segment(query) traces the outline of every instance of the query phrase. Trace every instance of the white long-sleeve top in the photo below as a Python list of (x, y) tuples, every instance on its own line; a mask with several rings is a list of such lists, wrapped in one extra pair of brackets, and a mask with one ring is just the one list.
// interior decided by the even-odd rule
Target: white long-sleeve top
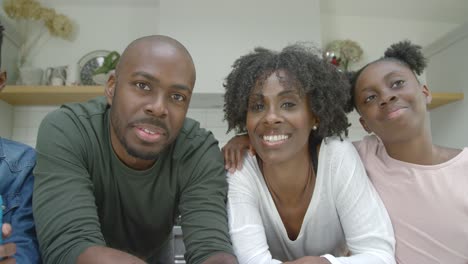
[[(395, 263), (394, 255), (395, 243), (392, 226), (384, 205), (370, 182), (357, 152), (351, 143), (334, 138), (328, 138), (321, 144), (315, 189), (305, 216), (297, 239), (293, 241), (289, 239), (288, 235), (259, 167), (256, 158), (248, 155), (244, 156), (243, 168), (228, 176), (229, 187), (228, 198), (228, 210), (230, 233), (235, 254), (241, 264), (248, 263), (256, 264), (273, 263), (294, 260), (304, 256), (324, 256), (333, 264), (390, 264)], [(347, 247), (352, 255), (348, 257), (341, 257), (345, 251)]]

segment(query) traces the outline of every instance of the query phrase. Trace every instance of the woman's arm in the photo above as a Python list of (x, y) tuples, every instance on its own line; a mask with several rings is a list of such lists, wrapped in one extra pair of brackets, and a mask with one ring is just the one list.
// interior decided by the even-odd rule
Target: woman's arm
[(227, 204), (228, 212), (230, 234), (233, 245), (234, 252), (237, 257), (240, 264), (255, 264), (262, 263), (266, 264), (273, 263), (282, 263), (281, 261), (273, 259), (267, 243), (265, 232), (258, 205), (258, 200), (254, 191), (256, 187), (253, 183), (249, 181), (248, 177), (255, 177), (254, 172), (249, 168), (244, 167), (241, 171), (236, 171), (232, 176), (228, 176), (229, 187)]
[(392, 226), (387, 212), (384, 205), (366, 174), (364, 167), (357, 152), (350, 142), (343, 142), (343, 151), (338, 155), (330, 155), (337, 167), (333, 180), (334, 195), (337, 209), (346, 238), (347, 245), (352, 255), (349, 257), (344, 257), (336, 258), (330, 255), (325, 256), (331, 263), (354, 264), (395, 264), (395, 241)]

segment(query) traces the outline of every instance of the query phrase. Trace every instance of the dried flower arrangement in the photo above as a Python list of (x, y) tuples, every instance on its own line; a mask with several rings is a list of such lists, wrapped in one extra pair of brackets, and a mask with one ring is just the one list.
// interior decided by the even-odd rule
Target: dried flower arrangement
[[(4, 0), (3, 7), (8, 17), (17, 21), (18, 30), (21, 40), (18, 62), (18, 68), (28, 63), (29, 56), (33, 47), (37, 47), (41, 44), (40, 41), (47, 31), (53, 36), (68, 40), (71, 40), (73, 33), (74, 27), (70, 19), (64, 15), (58, 13), (52, 8), (43, 7), (40, 3), (35, 0)], [(40, 30), (36, 30), (39, 25)]]
[(363, 53), (362, 49), (357, 42), (350, 40), (335, 40), (330, 42), (326, 47), (324, 56), (332, 63), (343, 68), (346, 71), (348, 71), (349, 65), (351, 63), (358, 62), (361, 58)]

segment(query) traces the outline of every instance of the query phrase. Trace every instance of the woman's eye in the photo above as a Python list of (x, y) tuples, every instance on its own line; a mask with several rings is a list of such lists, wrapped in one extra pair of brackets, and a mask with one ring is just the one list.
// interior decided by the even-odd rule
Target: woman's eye
[(405, 82), (404, 80), (398, 80), (394, 82), (393, 81), (392, 88), (394, 88), (399, 87), (403, 85)]
[(294, 108), (292, 107), (296, 106), (296, 104), (291, 102), (286, 102), (282, 104), (281, 107), (285, 109)]
[(180, 102), (185, 101), (185, 96), (184, 96), (180, 94), (172, 94), (171, 97), (174, 101)]
[(264, 109), (264, 105), (259, 103), (254, 103), (256, 104), (252, 104), (250, 107), (251, 110), (254, 111), (262, 111)]
[(366, 97), (364, 101), (364, 103), (366, 103), (370, 102), (376, 98), (376, 95), (371, 95), (367, 97)]
[(151, 89), (149, 87), (146, 83), (138, 82), (137, 81), (136, 85), (138, 88), (143, 90), (148, 91)]

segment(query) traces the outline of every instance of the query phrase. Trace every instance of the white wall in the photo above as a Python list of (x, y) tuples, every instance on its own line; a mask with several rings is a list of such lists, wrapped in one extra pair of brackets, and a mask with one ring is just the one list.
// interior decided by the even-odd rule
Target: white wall
[[(464, 24), (425, 48), (425, 52), (429, 57), (429, 65), (426, 71), (427, 80), (430, 90), (440, 92), (463, 92), (467, 98), (468, 94), (468, 83), (467, 79), (468, 69), (468, 24)], [(459, 148), (468, 147), (468, 123), (465, 115), (468, 113), (468, 102), (466, 98), (462, 101), (455, 102), (431, 111), (431, 126), (434, 142), (441, 145)]]
[(364, 52), (362, 60), (354, 65), (350, 65), (352, 70), (358, 69), (370, 61), (374, 60), (382, 56), (384, 52), (390, 45), (399, 41), (407, 39), (424, 47), (426, 45), (434, 41), (443, 35), (457, 27), (459, 25), (445, 23), (426, 21), (369, 17), (339, 16), (323, 14), (321, 17), (321, 27), (322, 41), (324, 48), (328, 42), (337, 39), (351, 39), (359, 43)]
[(273, 49), (279, 49), (288, 44), (298, 41), (312, 41), (320, 45), (320, 9), (318, 0), (294, 0), (290, 1), (272, 0), (247, 0), (229, 1), (207, 0), (190, 1), (178, 0), (161, 0), (160, 5), (161, 10), (160, 25), (160, 33), (173, 36), (187, 46), (193, 57), (197, 68), (197, 80), (195, 92), (200, 93), (224, 93), (223, 82), (230, 70), (234, 60), (252, 50), (257, 46), (262, 46)]
[(159, 9), (156, 2), (152, 5), (132, 5), (131, 3), (126, 5), (110, 5), (106, 6), (89, 4), (90, 5), (68, 4), (53, 6), (57, 11), (66, 15), (76, 24), (78, 29), (76, 39), (72, 41), (63, 40), (52, 36), (43, 47), (36, 51), (36, 55), (33, 60), (33, 65), (38, 66), (44, 69), (51, 66), (68, 65), (75, 69), (73, 79), (77, 79), (77, 62), (86, 54), (95, 50), (117, 50), (120, 54), (128, 44), (135, 39), (142, 36), (158, 33), (158, 27)]

